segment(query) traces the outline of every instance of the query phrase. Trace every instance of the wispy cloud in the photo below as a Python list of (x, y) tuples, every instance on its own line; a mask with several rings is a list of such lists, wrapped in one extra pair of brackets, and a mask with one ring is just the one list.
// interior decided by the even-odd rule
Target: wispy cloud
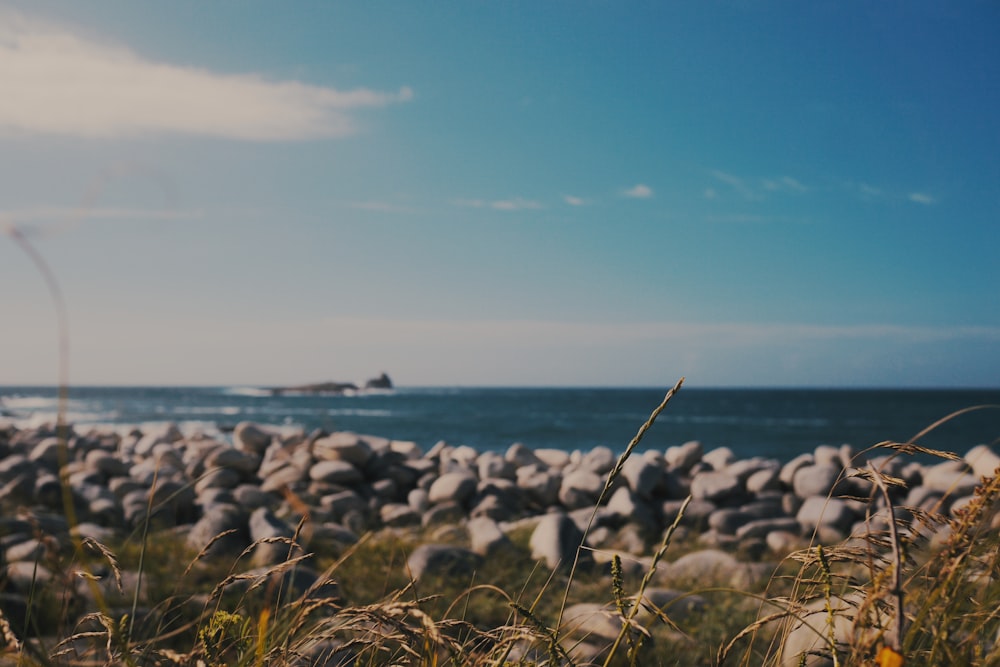
[(909, 201), (923, 205), (932, 205), (937, 203), (937, 199), (929, 194), (921, 192), (911, 192), (908, 196)]
[(768, 191), (775, 192), (787, 192), (804, 193), (809, 191), (809, 188), (796, 179), (789, 176), (784, 176), (777, 179), (766, 179), (762, 180), (763, 188)]
[[(766, 178), (752, 181), (722, 170), (715, 169), (710, 171), (710, 175), (718, 181), (728, 186), (735, 194), (748, 201), (759, 201), (765, 199), (770, 193), (800, 194), (808, 192), (812, 189), (797, 179), (787, 175), (775, 178)], [(718, 195), (717, 191), (710, 187), (705, 191), (712, 193), (711, 199)]]
[(544, 205), (537, 201), (525, 199), (520, 197), (497, 200), (465, 199), (455, 200), (453, 203), (458, 206), (474, 208), (482, 208), (500, 211), (509, 211), (534, 210), (543, 209)]
[(4, 92), (0, 109), (0, 133), (43, 134), (88, 137), (113, 137), (166, 133), (177, 133), (255, 141), (275, 141), (341, 137), (357, 133), (358, 127), (353, 114), (361, 109), (381, 107), (413, 99), (413, 92), (408, 86), (391, 93), (363, 88), (345, 91), (290, 80), (272, 81), (255, 74), (221, 74), (197, 68), (152, 62), (124, 47), (101, 44), (19, 14), (0, 12), (0, 89)]
[(624, 197), (639, 199), (645, 199), (652, 198), (654, 195), (653, 189), (649, 186), (643, 183), (639, 183), (623, 192)]
[(586, 205), (588, 201), (580, 197), (571, 195), (564, 195), (563, 199), (565, 203), (571, 206), (577, 207)]
[(739, 195), (748, 200), (756, 200), (760, 199), (760, 195), (743, 179), (730, 173), (720, 170), (712, 170), (710, 173), (716, 180), (728, 186)]

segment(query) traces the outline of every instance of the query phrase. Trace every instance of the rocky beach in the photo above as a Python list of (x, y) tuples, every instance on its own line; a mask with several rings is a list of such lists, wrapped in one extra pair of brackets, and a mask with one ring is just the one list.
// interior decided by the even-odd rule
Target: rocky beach
[[(581, 541), (589, 548), (580, 552), (583, 566), (607, 570), (613, 553), (621, 555), (626, 568), (646, 570), (667, 528), (677, 521), (676, 542), (686, 542), (685, 555), (661, 561), (650, 595), (677, 596), (669, 582), (685, 581), (693, 587), (715, 583), (752, 589), (790, 552), (810, 545), (842, 545), (888, 525), (885, 503), (860, 472), (870, 466), (902, 482), (891, 490), (896, 507), (952, 515), (970, 502), (978, 484), (1000, 466), (1000, 457), (986, 445), (971, 446), (963, 456), (937, 463), (923, 462), (882, 449), (863, 455), (848, 446), (819, 446), (786, 462), (760, 457), (737, 459), (727, 447), (706, 450), (697, 441), (632, 454), (606, 491), (606, 481), (619, 459), (609, 447), (571, 452), (512, 444), (505, 452), (482, 452), (441, 442), (425, 450), (415, 443), (350, 432), (288, 432), (242, 421), (233, 431), (231, 441), (183, 432), (171, 424), (155, 430), (72, 430), (62, 439), (53, 427), (0, 427), (0, 544), (3, 566), (3, 607), (8, 617), (24, 617), (32, 586), (61, 575), (47, 570), (45, 552), (72, 551), (71, 535), (103, 544), (135, 540), (151, 529), (173, 536), (179, 552), (232, 561), (253, 545), (245, 568), (267, 569), (289, 558), (292, 538), (308, 553), (341, 552), (365, 536), (406, 535), (419, 542), (404, 564), (411, 579), (474, 571), (482, 562), (504, 557), (513, 533), (530, 533), (529, 552), (549, 570), (566, 570), (573, 564)], [(93, 593), (81, 584), (75, 592), (80, 616), (94, 609)], [(567, 610), (568, 619), (600, 611), (598, 602)]]

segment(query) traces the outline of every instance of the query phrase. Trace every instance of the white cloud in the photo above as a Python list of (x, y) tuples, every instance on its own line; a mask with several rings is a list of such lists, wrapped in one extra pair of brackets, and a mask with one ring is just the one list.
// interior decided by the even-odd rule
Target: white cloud
[(498, 200), (465, 199), (455, 200), (454, 205), (473, 208), (486, 208), (501, 211), (537, 210), (545, 207), (539, 202), (518, 197), (515, 198)]
[(709, 187), (704, 189), (703, 194), (704, 198), (709, 200), (717, 198), (718, 194), (714, 188)]
[(802, 193), (806, 192), (810, 189), (796, 179), (789, 176), (784, 176), (778, 179), (764, 179), (762, 183), (765, 190), (776, 192), (791, 192)]
[(628, 189), (623, 193), (626, 197), (638, 199), (647, 199), (653, 197), (654, 193), (651, 187), (645, 184), (640, 183)]
[(923, 205), (932, 205), (937, 203), (937, 199), (930, 195), (922, 192), (913, 192), (908, 195), (909, 201)]
[(719, 170), (713, 170), (709, 173), (717, 180), (729, 186), (739, 195), (748, 200), (756, 200), (761, 198), (741, 177)]
[(409, 101), (414, 95), (406, 86), (393, 93), (363, 89), (344, 91), (290, 80), (272, 81), (255, 74), (219, 74), (203, 69), (152, 62), (126, 48), (89, 41), (70, 32), (16, 14), (0, 13), (0, 90), (4, 91), (0, 112), (0, 132), (11, 134), (48, 134), (87, 137), (111, 137), (165, 133), (178, 133), (256, 141), (273, 141), (341, 137), (358, 131), (352, 111)]
[(586, 205), (588, 203), (585, 199), (575, 196), (569, 195), (565, 195), (563, 199), (565, 203), (571, 206), (577, 207)]

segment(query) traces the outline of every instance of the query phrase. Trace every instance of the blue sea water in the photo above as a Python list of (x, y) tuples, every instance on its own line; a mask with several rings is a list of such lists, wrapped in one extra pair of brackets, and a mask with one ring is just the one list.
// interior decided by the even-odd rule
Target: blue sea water
[[(383, 393), (366, 393), (350, 396), (312, 395), (274, 395), (256, 388), (224, 387), (72, 387), (69, 392), (68, 420), (80, 428), (95, 424), (120, 426), (173, 422), (188, 430), (225, 433), (241, 420), (304, 429), (348, 430), (413, 441), (427, 448), (442, 440), (455, 445), (466, 444), (481, 450), (503, 450), (513, 443), (570, 450), (605, 445), (621, 452), (666, 393), (666, 388), (403, 388)], [(740, 457), (758, 455), (785, 460), (819, 445), (849, 443), (860, 449), (884, 440), (906, 441), (943, 416), (967, 407), (988, 404), (1000, 407), (1000, 390), (682, 389), (660, 416), (639, 447), (663, 449), (690, 440), (700, 440), (707, 449), (727, 445)], [(953, 419), (919, 441), (926, 446), (964, 453), (975, 444), (1000, 444), (1000, 408), (974, 411)], [(50, 387), (0, 387), (0, 418), (27, 425), (55, 421), (57, 389)]]

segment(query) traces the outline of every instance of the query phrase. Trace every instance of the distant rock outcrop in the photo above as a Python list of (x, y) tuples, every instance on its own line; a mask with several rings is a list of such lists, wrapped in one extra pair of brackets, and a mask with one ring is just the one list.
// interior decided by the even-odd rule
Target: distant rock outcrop
[(389, 390), (393, 388), (391, 380), (387, 374), (383, 372), (379, 377), (370, 379), (366, 383), (364, 388), (367, 390)]
[[(350, 382), (342, 382), (331, 381), (319, 383), (284, 387), (273, 387), (268, 390), (275, 395), (303, 393), (308, 394), (341, 394), (357, 392), (362, 390), (357, 384)], [(387, 373), (383, 373), (378, 377), (370, 379), (364, 384), (363, 390), (390, 390), (394, 387)]]

